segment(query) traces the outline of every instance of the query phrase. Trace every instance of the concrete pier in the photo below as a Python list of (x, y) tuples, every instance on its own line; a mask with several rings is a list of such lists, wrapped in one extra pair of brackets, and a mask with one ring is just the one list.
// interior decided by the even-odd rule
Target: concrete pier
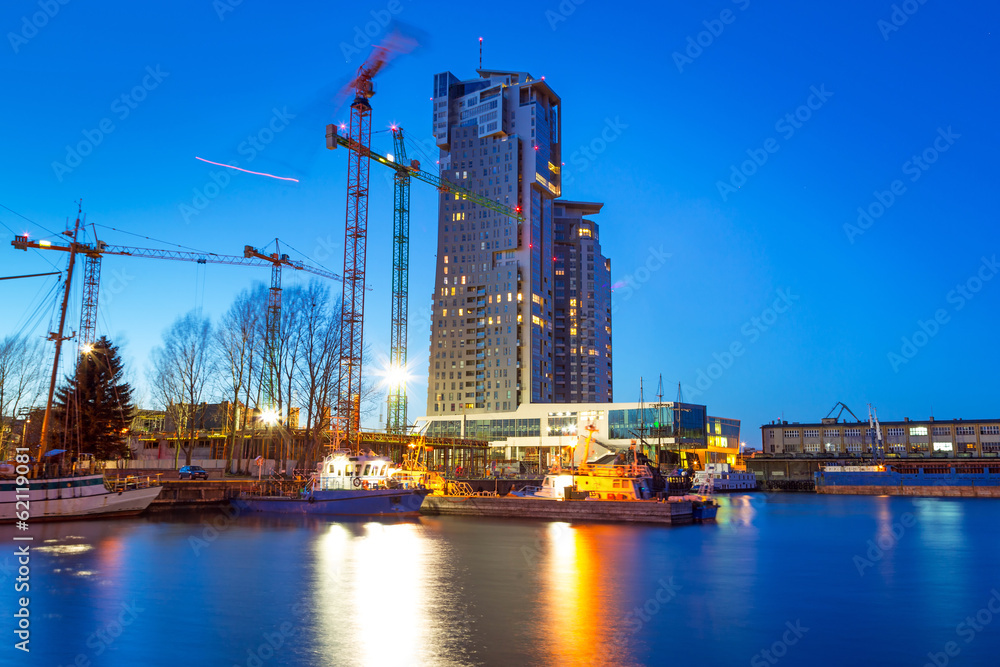
[(690, 502), (571, 500), (562, 501), (545, 499), (477, 496), (427, 496), (421, 509), (421, 514), (434, 515), (450, 515), (507, 518), (531, 518), (570, 521), (604, 521), (637, 523), (686, 524), (692, 522), (692, 507)]

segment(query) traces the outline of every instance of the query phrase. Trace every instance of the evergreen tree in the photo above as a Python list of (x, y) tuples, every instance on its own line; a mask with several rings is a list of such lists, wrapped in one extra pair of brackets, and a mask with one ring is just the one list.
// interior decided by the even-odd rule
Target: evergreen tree
[(106, 460), (129, 456), (126, 433), (133, 415), (132, 388), (123, 378), (123, 366), (116, 347), (103, 336), (90, 351), (80, 355), (74, 377), (67, 377), (67, 384), (57, 391), (53, 417), (53, 430), (65, 434), (65, 449), (74, 453), (89, 453)]

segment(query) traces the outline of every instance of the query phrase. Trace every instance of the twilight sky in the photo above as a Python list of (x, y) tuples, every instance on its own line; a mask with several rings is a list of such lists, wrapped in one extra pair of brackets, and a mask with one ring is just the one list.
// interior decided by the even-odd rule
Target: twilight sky
[[(997, 417), (996, 392), (987, 382), (997, 364), (1000, 234), (997, 230), (998, 134), (996, 121), (999, 6), (990, 2), (850, 1), (828, 4), (750, 0), (613, 4), (596, 0), (452, 4), (414, 0), (282, 3), (232, 0), (180, 1), (157, 7), (144, 3), (11, 0), (0, 12), (1, 155), (0, 205), (0, 214), (0, 234), (54, 238), (82, 196), (88, 221), (109, 244), (166, 247), (126, 232), (213, 253), (241, 255), (243, 245), (265, 246), (278, 236), (291, 255), (342, 273), (346, 153), (324, 149), (324, 124), (346, 119), (347, 108), (336, 110), (335, 94), (367, 56), (365, 29), (381, 37), (390, 16), (424, 33), (422, 49), (399, 60), (377, 80), (372, 129), (400, 123), (415, 142), (429, 142), (432, 74), (448, 70), (465, 79), (475, 74), (479, 36), (484, 37), (484, 67), (543, 74), (563, 100), (564, 198), (606, 203), (597, 220), (614, 279), (614, 397), (637, 401), (641, 375), (650, 400), (661, 372), (668, 401), (681, 380), (688, 401), (708, 404), (710, 414), (742, 419), (747, 443), (759, 442), (758, 426), (773, 419), (818, 420), (840, 399), (860, 415), (870, 401), (883, 419)], [(215, 317), (250, 283), (270, 279), (264, 269), (107, 257), (98, 332), (114, 337), (141, 382), (149, 352), (172, 320), (196, 306)], [(420, 376), (410, 390), (410, 419), (425, 412), (429, 297), (433, 284), (437, 200), (431, 187), (412, 185), (409, 355)], [(365, 336), (378, 356), (387, 353), (390, 298), (392, 179), (372, 165)], [(55, 279), (0, 281), (0, 336), (22, 329)], [(66, 259), (61, 253), (24, 252), (0, 248), (0, 275), (41, 272)], [(196, 160), (194, 156), (297, 179), (297, 183), (225, 170)], [(375, 149), (392, 150), (387, 131), (373, 135)], [(79, 297), (69, 319), (77, 329)], [(302, 279), (285, 271), (286, 286)]]

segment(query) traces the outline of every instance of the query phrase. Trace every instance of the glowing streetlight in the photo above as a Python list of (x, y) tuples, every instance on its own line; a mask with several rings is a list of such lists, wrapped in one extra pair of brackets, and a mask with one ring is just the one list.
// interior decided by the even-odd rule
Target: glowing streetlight
[(261, 422), (268, 426), (274, 426), (278, 424), (279, 418), (277, 411), (272, 408), (267, 408), (262, 411), (260, 417)]

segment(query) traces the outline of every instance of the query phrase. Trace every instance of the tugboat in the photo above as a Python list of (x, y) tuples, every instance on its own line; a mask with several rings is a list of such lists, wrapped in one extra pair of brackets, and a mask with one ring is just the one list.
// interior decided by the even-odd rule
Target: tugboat
[(243, 494), (240, 499), (251, 511), (342, 516), (413, 516), (418, 514), (425, 498), (431, 491), (419, 484), (409, 488), (391, 478), (392, 462), (388, 457), (378, 456), (371, 451), (356, 454), (341, 450), (327, 455), (319, 464), (304, 489), (289, 495), (263, 495), (252, 493)]

